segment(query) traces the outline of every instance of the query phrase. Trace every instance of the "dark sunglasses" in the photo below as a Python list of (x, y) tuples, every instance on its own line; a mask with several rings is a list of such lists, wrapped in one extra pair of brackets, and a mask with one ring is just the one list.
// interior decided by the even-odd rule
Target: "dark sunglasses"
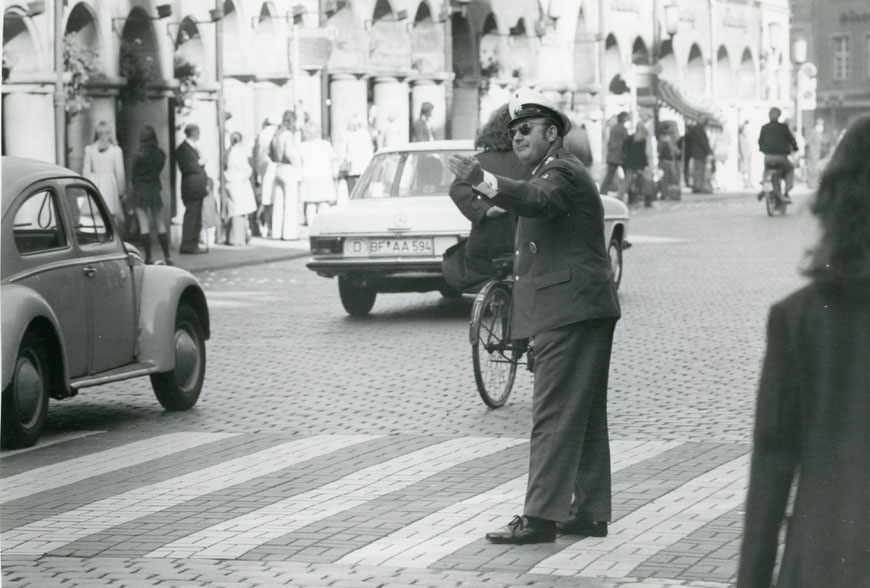
[(533, 126), (549, 126), (553, 124), (549, 122), (523, 122), (507, 130), (508, 137), (513, 140), (518, 131), (522, 136), (526, 136), (530, 134)]

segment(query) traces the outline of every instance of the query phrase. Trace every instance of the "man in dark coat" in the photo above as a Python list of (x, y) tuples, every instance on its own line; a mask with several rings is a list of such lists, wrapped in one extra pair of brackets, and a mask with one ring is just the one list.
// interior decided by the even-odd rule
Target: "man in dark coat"
[(769, 110), (769, 122), (762, 126), (758, 141), (760, 151), (764, 154), (764, 160), (765, 168), (778, 168), (783, 171), (785, 182), (785, 192), (783, 197), (786, 202), (791, 202), (789, 193), (794, 183), (794, 166), (788, 157), (799, 149), (790, 128), (785, 124), (778, 121), (782, 111), (775, 107)]
[(616, 122), (611, 129), (607, 144), (607, 148), (606, 161), (607, 167), (605, 176), (601, 184), (601, 194), (607, 194), (612, 188), (612, 184), (616, 174), (617, 170), (623, 166), (624, 150), (624, 146), (629, 136), (625, 124), (628, 119), (628, 113), (623, 111), (618, 114)]
[(424, 102), (421, 107), (420, 115), (418, 119), (414, 121), (412, 129), (412, 141), (416, 142), (425, 141), (430, 141), (435, 140), (435, 137), (431, 122), (431, 117), (435, 107), (429, 102)]
[(201, 154), (197, 142), (201, 132), (197, 125), (191, 124), (185, 128), (185, 139), (176, 149), (176, 161), (181, 174), (181, 197), (185, 207), (182, 230), (182, 237), (179, 252), (183, 254), (206, 253), (199, 246), (199, 239), (202, 226), (202, 212), (203, 200), (208, 194), (208, 179), (204, 166), (205, 160)]
[(530, 181), (515, 180), (484, 172), (475, 158), (454, 154), (448, 161), (452, 172), (493, 203), (519, 216), (516, 236), (511, 335), (515, 340), (534, 336), (535, 372), (529, 476), (523, 516), (514, 517), (506, 528), (485, 535), (490, 542), (508, 544), (553, 542), (557, 530), (567, 534), (605, 536), (611, 515), (611, 470), (606, 408), (608, 374), (614, 326), (621, 313), (604, 240), (604, 211), (597, 189), (582, 163), (563, 147), (563, 138), (571, 123), (560, 107), (538, 92), (520, 88), (510, 99), (514, 153), (532, 171)]

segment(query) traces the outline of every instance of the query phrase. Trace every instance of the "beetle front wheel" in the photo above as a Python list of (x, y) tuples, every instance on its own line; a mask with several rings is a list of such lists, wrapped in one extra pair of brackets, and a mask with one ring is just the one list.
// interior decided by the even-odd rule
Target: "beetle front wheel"
[(190, 409), (197, 403), (204, 382), (206, 362), (206, 354), (204, 333), (199, 316), (191, 305), (180, 303), (177, 312), (173, 342), (175, 357), (175, 365), (172, 370), (151, 376), (151, 382), (157, 399), (164, 408), (170, 411), (181, 411)]
[(11, 382), (2, 393), (2, 447), (12, 449), (30, 447), (36, 443), (42, 431), (48, 409), (50, 378), (50, 372), (42, 340), (32, 332), (28, 332), (23, 337), (13, 369)]

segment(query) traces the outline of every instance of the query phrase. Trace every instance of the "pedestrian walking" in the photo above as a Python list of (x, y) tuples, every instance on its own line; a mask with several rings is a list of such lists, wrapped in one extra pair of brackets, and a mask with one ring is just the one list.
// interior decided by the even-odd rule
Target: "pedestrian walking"
[(624, 143), (623, 165), (625, 170), (625, 180), (618, 191), (619, 199), (628, 204), (633, 204), (638, 196), (643, 196), (645, 206), (650, 208), (652, 199), (655, 195), (654, 188), (650, 186), (652, 179), (649, 169), (649, 159), (648, 152), (650, 145), (647, 131), (643, 122), (639, 120), (636, 130)]
[(286, 110), (283, 115), (281, 126), (277, 129), (270, 143), (270, 159), (276, 163), (276, 171), (272, 194), (272, 216), (271, 235), (273, 239), (290, 240), (299, 239), (298, 201), (298, 185), (300, 176), (299, 161), (299, 154), (295, 139), (296, 123), (296, 116), (292, 110)]
[[(449, 195), (460, 211), (471, 223), (471, 230), (468, 238), (453, 246), (445, 252), (442, 264), (442, 272), (449, 285), (459, 292), (492, 278), (495, 273), (493, 258), (513, 252), (516, 215), (476, 195), (471, 184), (458, 178), (450, 186)], [(474, 146), (482, 151), (475, 155), (482, 169), (488, 172), (513, 179), (522, 179), (528, 177), (528, 170), (512, 150), (512, 143), (507, 133), (511, 115), (506, 103), (494, 111), (487, 122), (477, 133)]]
[(742, 178), (743, 188), (747, 189), (752, 187), (752, 179), (751, 164), (752, 152), (748, 129), (749, 121), (746, 120), (740, 125), (738, 133), (738, 164), (739, 172)]
[(377, 132), (377, 145), (378, 149), (394, 146), (403, 142), (402, 136), (396, 120), (397, 117), (395, 112), (389, 112), (386, 117), (385, 125)]
[(604, 179), (601, 184), (600, 194), (609, 194), (612, 188), (612, 184), (617, 172), (623, 166), (624, 148), (625, 143), (628, 138), (628, 131), (625, 124), (628, 119), (628, 113), (623, 111), (618, 114), (615, 122), (610, 131), (607, 144), (607, 148), (606, 163), (607, 167)]
[(523, 516), (516, 516), (504, 529), (487, 533), (486, 539), (494, 543), (516, 544), (554, 542), (557, 530), (567, 534), (605, 536), (611, 515), (611, 472), (607, 417), (607, 384), (614, 327), (621, 313), (605, 244), (603, 204), (592, 180), (582, 163), (563, 147), (563, 138), (572, 125), (558, 105), (538, 92), (524, 88), (514, 92), (509, 103), (514, 153), (532, 171), (530, 180), (517, 180), (483, 171), (478, 159), (453, 153), (447, 162), (458, 179), (466, 182), (491, 203), (518, 215), (511, 329), (512, 339), (534, 338), (535, 373), (528, 483)]
[(712, 192), (711, 178), (707, 174), (708, 163), (713, 153), (706, 130), (706, 119), (702, 118), (700, 121), (688, 127), (684, 138), (685, 154), (689, 166), (684, 170), (690, 180), (690, 185), (693, 193), (708, 193)]
[(344, 139), (344, 145), (342, 149), (342, 159), (341, 168), (343, 177), (346, 181), (348, 194), (352, 192), (354, 187), (360, 176), (364, 172), (374, 153), (374, 149), (369, 132), (364, 128), (359, 116), (355, 115), (350, 117)]
[(863, 116), (851, 126), (836, 149), (824, 173), (811, 208), (820, 221), (821, 234), (804, 271), (812, 282), (773, 306), (768, 319), (767, 346), (758, 392), (753, 449), (737, 588), (770, 588), (780, 532), (793, 482), (797, 478), (793, 509), (788, 524), (777, 586), (792, 588), (852, 588), (870, 586), (870, 467), (866, 464), (870, 450), (870, 227), (870, 116)]
[(200, 130), (196, 124), (189, 124), (184, 131), (186, 139), (176, 148), (176, 162), (181, 174), (181, 197), (185, 208), (183, 220), (181, 245), (179, 252), (183, 254), (195, 254), (208, 252), (199, 246), (199, 241), (203, 223), (203, 201), (209, 194), (208, 184), (209, 180), (205, 170), (206, 159), (201, 152), (198, 145)]
[(416, 142), (425, 141), (431, 141), (435, 140), (434, 131), (431, 122), (431, 117), (434, 110), (434, 105), (429, 102), (424, 102), (421, 106), (420, 115), (418, 119), (413, 122), (413, 136), (412, 141)]
[(125, 217), (124, 204), (126, 183), (122, 150), (117, 144), (111, 125), (106, 121), (99, 121), (96, 126), (94, 143), (85, 147), (82, 175), (93, 182), (101, 194), (119, 230), (123, 230)]
[(161, 181), (160, 177), (166, 161), (166, 154), (159, 148), (156, 132), (152, 126), (146, 125), (141, 128), (139, 139), (139, 147), (133, 158), (131, 169), (131, 198), (139, 228), (138, 244), (143, 250), (146, 264), (152, 263), (152, 251), (151, 222), (157, 230), (159, 243), (163, 252), (165, 265), (172, 265), (168, 232), (162, 209)]
[(675, 199), (679, 199), (680, 195), (679, 172), (678, 164), (679, 152), (672, 135), (667, 132), (662, 132), (657, 142), (658, 160), (659, 169), (662, 171), (661, 186), (661, 193), (663, 198)]
[(256, 177), (257, 188), (255, 195), (258, 200), (257, 205), (256, 224), (260, 236), (267, 237), (271, 228), (272, 206), (272, 196), (276, 166), (269, 156), (269, 150), (272, 139), (278, 127), (278, 121), (269, 117), (264, 120), (262, 127), (256, 138), (253, 150), (253, 164)]
[(302, 179), (300, 185), (300, 197), (303, 204), (303, 211), (304, 223), (310, 227), (315, 217), (322, 207), (334, 205), (337, 200), (336, 184), (338, 169), (337, 156), (331, 144), (323, 138), (320, 128), (316, 123), (308, 123), (303, 130), (303, 140), (300, 151), (302, 174)]
[(251, 182), (252, 170), (242, 145), (243, 135), (236, 131), (231, 134), (230, 139), (231, 144), (226, 155), (225, 175), (227, 200), (224, 213), (228, 223), (227, 244), (237, 246), (247, 245), (249, 238), (249, 229), (248, 216), (257, 210), (256, 202)]

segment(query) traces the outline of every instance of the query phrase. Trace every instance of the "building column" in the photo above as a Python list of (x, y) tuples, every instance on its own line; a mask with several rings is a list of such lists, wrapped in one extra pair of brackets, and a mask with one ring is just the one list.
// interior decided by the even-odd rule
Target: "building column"
[(367, 85), (365, 77), (361, 74), (341, 73), (333, 73), (330, 78), (330, 96), (331, 142), (336, 147), (343, 144), (348, 123), (352, 116), (357, 115), (361, 123), (366, 124), (367, 118)]
[(393, 123), (398, 130), (402, 141), (409, 141), (409, 121), (411, 115), (409, 109), (409, 91), (407, 82), (393, 76), (376, 76), (374, 80), (374, 104), (376, 108), (376, 118), (375, 127), (379, 130), (386, 128), (389, 119), (393, 118)]
[(280, 122), (283, 112), (288, 109), (292, 108), (292, 89), (286, 80), (261, 80), (254, 81), (253, 89), (255, 118), (259, 128), (266, 118), (272, 118), (276, 122)]
[[(300, 78), (298, 89), (303, 106), (303, 111), (310, 116), (310, 120), (319, 126), (321, 125), (322, 117), (323, 100), (321, 94), (321, 70), (308, 70), (303, 72)], [(327, 132), (324, 128), (324, 138)]]
[(434, 109), (431, 121), (436, 139), (442, 139), (446, 138), (445, 124), (446, 120), (446, 87), (444, 81), (430, 78), (418, 78), (411, 81), (411, 118), (416, 119), (419, 115), (421, 106), (425, 102), (429, 102), (434, 105)]
[(479, 83), (477, 79), (470, 79), (457, 81), (454, 86), (453, 103), (451, 118), (452, 139), (474, 139), (478, 125), (479, 109)]
[(26, 157), (55, 163), (55, 135), (53, 93), (55, 88), (51, 85), (4, 85), (3, 90), (2, 117), (3, 123), (4, 155)]

